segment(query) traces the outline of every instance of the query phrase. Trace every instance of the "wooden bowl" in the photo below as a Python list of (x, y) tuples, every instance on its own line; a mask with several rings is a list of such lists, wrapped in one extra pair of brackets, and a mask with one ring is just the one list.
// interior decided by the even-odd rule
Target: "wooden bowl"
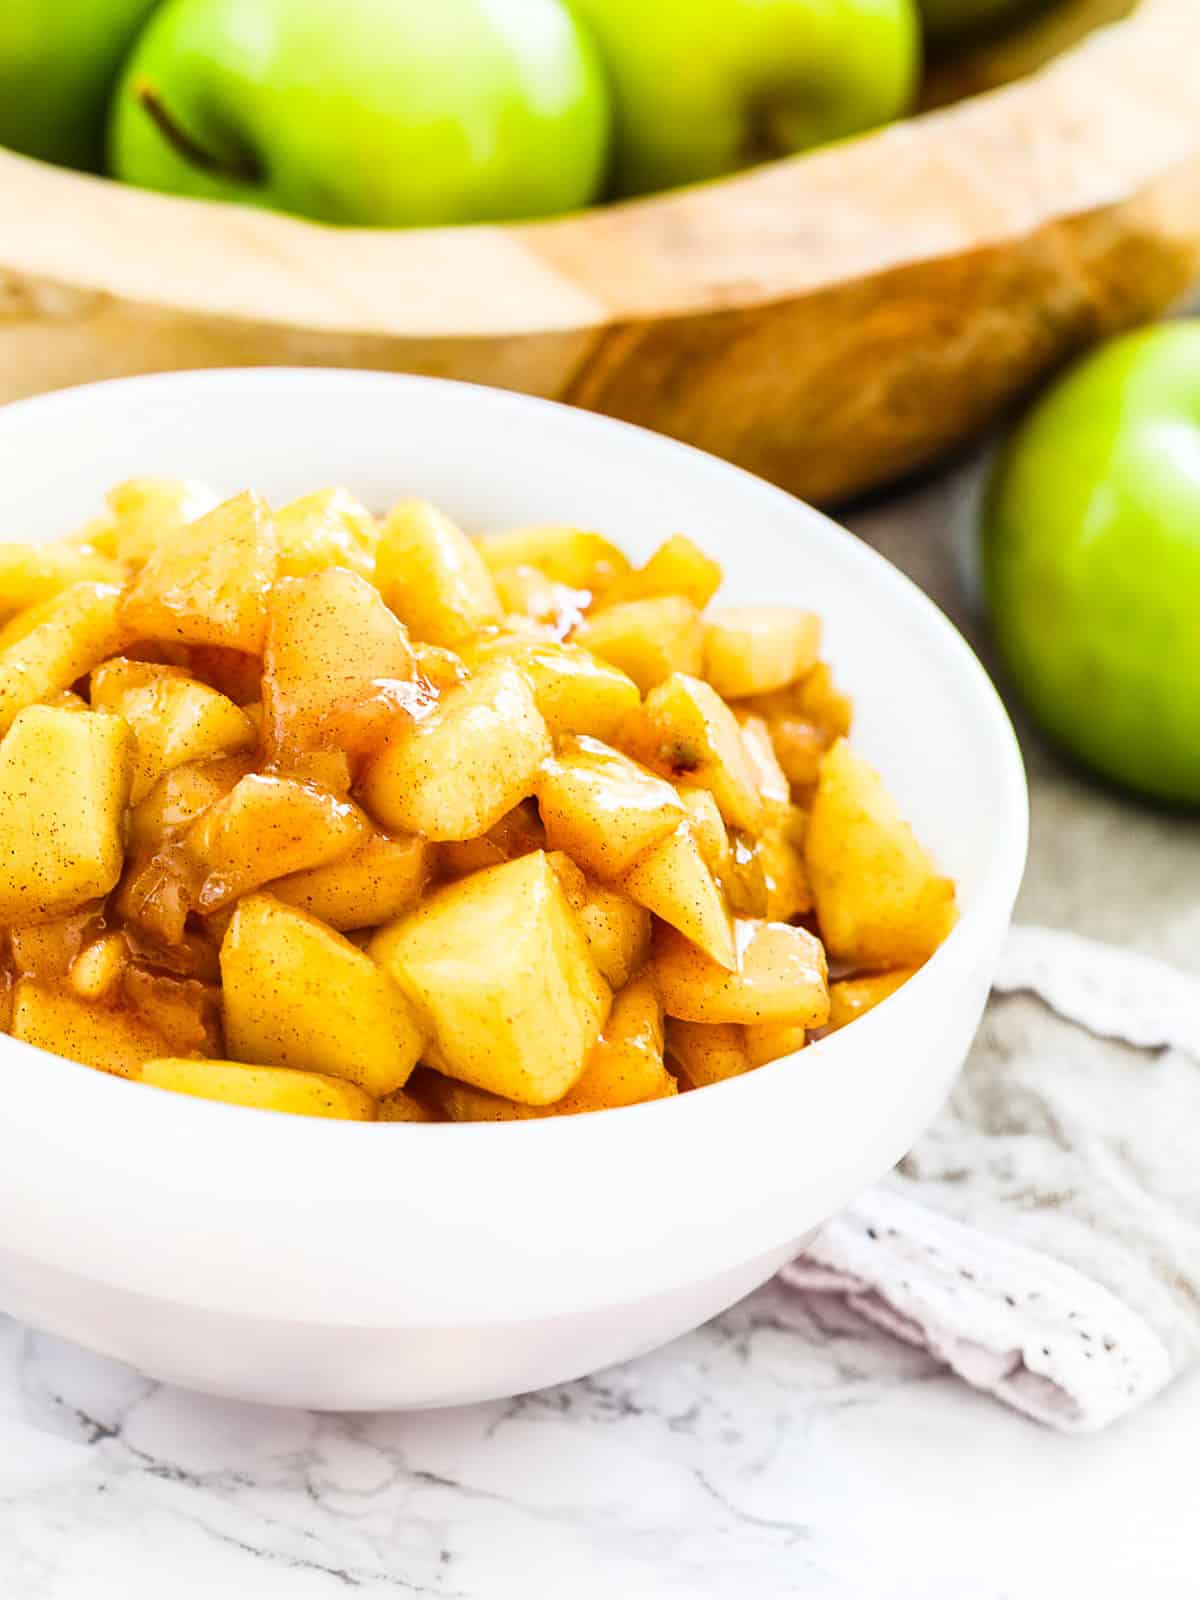
[(92, 379), (172, 368), (257, 364), (350, 365), (436, 374), (527, 390), (636, 421), (726, 456), (818, 503), (833, 501), (919, 468), (982, 427), (1065, 355), (1101, 334), (1161, 312), (1200, 274), (1200, 113), (1193, 66), (1200, 60), (1200, 7), (1195, 0), (1142, 0), (1126, 19), (1086, 33), (1122, 0), (1076, 0), (1000, 48), (930, 72), (934, 101), (1020, 73), (1016, 80), (844, 144), (768, 165), (720, 182), (536, 224), (402, 231), (341, 230), (245, 208), (176, 200), (0, 153), (0, 400)]

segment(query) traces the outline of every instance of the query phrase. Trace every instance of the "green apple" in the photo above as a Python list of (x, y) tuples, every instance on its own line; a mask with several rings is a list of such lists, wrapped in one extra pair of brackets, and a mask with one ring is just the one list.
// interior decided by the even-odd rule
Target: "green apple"
[(251, 203), (336, 223), (384, 226), (435, 225), (554, 214), (584, 205), (595, 196), (605, 174), (609, 131), (608, 93), (594, 45), (561, 0), (166, 0), (144, 31), (126, 67), (113, 110), (110, 157), (115, 175), (138, 185), (186, 195)]
[(929, 39), (938, 43), (996, 29), (1025, 13), (1052, 5), (1055, 0), (917, 0)]
[(61, 164), (99, 170), (103, 160), (105, 115), (113, 81), (137, 31), (157, 0), (0, 0), (0, 144), (25, 154)]
[(1050, 734), (1085, 763), (1121, 783), (1173, 804), (1200, 806), (1200, 320), (1169, 323), (1121, 337), (1086, 358), (1049, 389), (1021, 424), (997, 461), (983, 504), (983, 586), (1001, 656), (1031, 710)]
[(632, 194), (718, 177), (749, 164), (849, 136), (902, 115), (911, 105), (919, 71), (920, 35), (914, 0), (654, 0), (574, 0), (576, 12), (590, 24), (607, 63), (616, 112), (615, 169), (618, 192)]

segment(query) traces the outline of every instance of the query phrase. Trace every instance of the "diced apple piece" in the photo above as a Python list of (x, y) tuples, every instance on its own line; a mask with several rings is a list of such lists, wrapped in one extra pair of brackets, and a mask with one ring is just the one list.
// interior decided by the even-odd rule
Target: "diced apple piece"
[(167, 1042), (138, 1016), (88, 1001), (58, 985), (47, 985), (32, 979), (20, 979), (15, 987), (12, 1031), (13, 1037), (52, 1053), (114, 1075), (128, 1078), (137, 1076), (141, 1064), (165, 1052)]
[(375, 1118), (375, 1103), (367, 1093), (350, 1083), (336, 1077), (287, 1068), (258, 1066), (232, 1061), (166, 1057), (147, 1061), (135, 1075), (144, 1084), (186, 1095), (263, 1110), (306, 1116), (365, 1121)]
[(743, 1031), (746, 1051), (751, 1066), (756, 1067), (794, 1053), (805, 1047), (807, 1042), (807, 1031), (803, 1026), (774, 1022), (747, 1024)]
[(368, 765), (361, 786), (363, 803), (386, 826), (400, 832), (421, 833), (433, 840), (465, 840), (483, 834), (535, 789), (538, 771), (551, 746), (527, 679), (510, 661), (487, 662), (473, 679), (444, 695), (434, 711), (413, 726), (397, 733)]
[[(135, 961), (126, 966), (122, 974), (121, 999), (164, 1039), (167, 1049), (181, 1055), (221, 1056), (223, 1048), (219, 983), (147, 968)], [(214, 963), (214, 978), (220, 976), (216, 950), (210, 947), (206, 953)]]
[(135, 753), (130, 801), (135, 805), (146, 796), (164, 774), (185, 763), (204, 761), (250, 749), (256, 742), (255, 728), (244, 712), (223, 694), (171, 668), (153, 668), (141, 663), (130, 664), (144, 669), (148, 678), (142, 685), (122, 684), (120, 675), (111, 671), (120, 664), (118, 660), (103, 665), (91, 675), (91, 701), (94, 708), (119, 714), (135, 734)]
[(272, 879), (324, 865), (350, 854), (371, 832), (368, 819), (355, 805), (300, 780), (265, 774), (249, 774), (196, 821), (186, 835), (186, 849), (206, 871), (199, 893), (199, 910), (213, 912)]
[(812, 889), (802, 853), (789, 839), (785, 828), (776, 826), (769, 829), (756, 841), (755, 851), (765, 893), (765, 916), (772, 921), (789, 921), (813, 910)]
[(123, 721), (105, 714), (35, 706), (20, 712), (0, 745), (0, 923), (22, 923), (50, 918), (110, 892), (120, 877), (123, 856), (122, 823), (129, 792), (133, 741)]
[(456, 649), (482, 629), (499, 623), (502, 609), (490, 575), (474, 544), (450, 518), (425, 501), (407, 501), (394, 508), (384, 523), (377, 552), (375, 580), (388, 606), (420, 641)]
[(788, 782), (790, 792), (808, 795), (816, 783), (821, 759), (830, 742), (822, 730), (801, 714), (793, 690), (785, 690), (739, 702), (738, 709), (744, 731), (751, 723), (752, 716), (762, 720), (767, 727), (775, 757)]
[(420, 1100), (406, 1090), (400, 1089), (391, 1093), (379, 1101), (377, 1109), (377, 1120), (384, 1122), (429, 1123), (437, 1120), (433, 1111)]
[(829, 744), (849, 734), (852, 720), (852, 706), (849, 699), (836, 688), (828, 663), (819, 662), (796, 687), (795, 694), (797, 706), (802, 716), (821, 729)]
[(574, 589), (553, 580), (537, 568), (530, 566), (513, 566), (494, 571), (492, 575), (497, 594), (511, 627), (515, 620), (537, 623), (548, 628), (555, 639), (562, 639), (580, 622), (593, 597), (588, 591)]
[(418, 678), (426, 681), (433, 690), (440, 694), (465, 682), (470, 674), (461, 656), (447, 648), (417, 641), (411, 641)]
[(432, 1022), (435, 1043), (425, 1058), (444, 1072), (509, 1099), (537, 1106), (558, 1100), (578, 1081), (608, 1013), (612, 994), (597, 969), (561, 883), (543, 852), (535, 852), (469, 877), (434, 893), (414, 912), (375, 937), (369, 951), (418, 1002)]
[(283, 775), (297, 778), (325, 789), (343, 798), (348, 797), (354, 783), (354, 774), (349, 756), (344, 750), (329, 749), (289, 753), (272, 763), (273, 769)]
[(121, 590), (112, 584), (79, 583), (16, 615), (0, 633), (0, 735), (8, 729), (18, 712), (68, 688), (106, 657), (118, 651), (125, 639), (118, 617)]
[(552, 736), (585, 735), (610, 742), (641, 703), (641, 696), (634, 682), (618, 669), (577, 645), (534, 641), (517, 641), (510, 638), (484, 645), (477, 655), (482, 660), (501, 656), (515, 663), (530, 681), (536, 703)]
[(736, 969), (729, 972), (668, 925), (656, 930), (652, 971), (667, 1014), (687, 1021), (741, 1023), (778, 1022), (809, 1028), (822, 1026), (828, 1019), (829, 1001), (825, 954), (819, 940), (802, 928), (762, 921), (740, 920), (735, 922)]
[(643, 754), (650, 763), (667, 769), (711, 790), (724, 819), (732, 826), (754, 833), (762, 826), (763, 812), (756, 770), (733, 713), (707, 683), (683, 673), (674, 673), (647, 695), (638, 727), (630, 735), (637, 754)]
[(120, 918), (140, 931), (159, 946), (172, 947), (183, 943), (188, 915), (193, 909), (200, 882), (202, 869), (180, 842), (169, 840), (159, 845), (140, 850), (128, 858), (115, 898), (115, 908)]
[(862, 975), (837, 981), (830, 985), (830, 1014), (828, 1024), (829, 1031), (837, 1030), (869, 1011), (899, 989), (912, 975), (916, 968), (898, 968), (889, 972)]
[(113, 525), (114, 553), (120, 561), (136, 566), (144, 564), (159, 546), (171, 541), (183, 527), (212, 510), (218, 503), (217, 497), (207, 485), (188, 480), (143, 477), (125, 481), (111, 490), (106, 498)]
[(373, 832), (354, 851), (331, 864), (288, 876), (270, 883), (270, 892), (281, 901), (299, 908), (342, 932), (371, 927), (393, 920), (417, 900), (429, 874), (430, 849), (425, 840), (415, 836), (392, 838)]
[(738, 699), (782, 688), (807, 674), (817, 661), (821, 637), (820, 619), (813, 613), (780, 605), (721, 609), (710, 616), (704, 628), (704, 674), (717, 692), (727, 699)]
[(664, 1036), (661, 1006), (651, 981), (641, 977), (626, 985), (616, 996), (602, 1034), (589, 1055), (585, 1069), (573, 1088), (547, 1111), (556, 1114), (574, 1114), (631, 1105), (677, 1094), (677, 1083), (663, 1063)]
[(264, 716), (271, 751), (316, 749), (328, 744), (331, 714), (369, 696), (380, 680), (411, 681), (416, 669), (406, 628), (386, 606), (378, 591), (361, 577), (345, 568), (331, 567), (307, 577), (284, 579), (275, 586), (270, 603), (263, 680)]
[(122, 605), (121, 621), (137, 637), (225, 647), (256, 655), (262, 654), (266, 631), (268, 598), (277, 570), (276, 536), (269, 508), (259, 496), (246, 491), (183, 527), (154, 549)]
[(152, 849), (166, 837), (188, 826), (211, 805), (224, 798), (251, 769), (249, 755), (237, 755), (206, 761), (185, 763), (165, 773), (131, 813), (129, 838), (131, 848), (140, 851)]
[(874, 970), (917, 966), (937, 948), (956, 921), (954, 882), (940, 874), (898, 810), (877, 772), (841, 739), (824, 758), (807, 829), (805, 855), (822, 935), (832, 957), (848, 965)]
[(719, 809), (709, 789), (681, 783), (676, 787), (679, 796), (686, 809), (693, 834), (705, 864), (716, 879), (720, 880), (729, 869), (731, 846), (729, 836)]
[(334, 487), (311, 493), (290, 502), (275, 511), (280, 577), (303, 577), (335, 567), (348, 569), (369, 580), (373, 576), (380, 529), (368, 510), (344, 488)]
[(100, 914), (102, 902), (94, 900), (79, 910), (36, 924), (10, 927), (9, 932), (12, 964), (18, 976), (47, 980), (66, 979), (73, 963), (85, 946), (102, 928)]
[(558, 755), (545, 763), (535, 792), (551, 849), (562, 849), (587, 871), (607, 880), (618, 879), (633, 866), (641, 855), (674, 831), (686, 813), (673, 786), (606, 744), (586, 736), (562, 741)]
[(577, 591), (586, 591), (592, 596), (601, 594), (630, 572), (629, 561), (618, 547), (598, 533), (565, 525), (544, 525), (480, 535), (474, 542), (487, 566), (494, 572), (518, 566), (534, 567), (555, 582)]
[(124, 933), (119, 931), (110, 931), (93, 940), (82, 949), (70, 967), (69, 978), (72, 989), (82, 999), (92, 1001), (104, 1000), (116, 993), (129, 958), (129, 949)]
[[(470, 840), (440, 842), (433, 850), (435, 875), (454, 879), (546, 847), (546, 837), (534, 801), (526, 800), (509, 812), (485, 834)], [(572, 862), (571, 869), (582, 877)], [(559, 856), (559, 860), (567, 862), (568, 858)]]
[(605, 980), (615, 989), (622, 989), (646, 961), (649, 953), (651, 925), (649, 911), (625, 894), (584, 877), (582, 900), (576, 907), (576, 915), (587, 939), (593, 960)]
[(0, 544), (0, 617), (6, 617), (49, 600), (65, 589), (83, 582), (121, 585), (125, 575), (123, 567), (117, 562), (94, 551), (64, 543), (34, 544)]
[(745, 1046), (745, 1030), (736, 1024), (688, 1022), (672, 1017), (666, 1023), (666, 1057), (685, 1088), (696, 1089), (740, 1075), (752, 1068)]
[(639, 600), (609, 606), (589, 616), (574, 632), (573, 640), (630, 676), (644, 695), (676, 671), (696, 676), (702, 668), (703, 640), (700, 614), (690, 602), (676, 596)]
[(436, 1109), (436, 1120), (455, 1122), (482, 1122), (542, 1119), (550, 1113), (551, 1108), (540, 1105), (523, 1104), (436, 1072), (422, 1072), (422, 1092)]
[(791, 811), (791, 791), (789, 779), (780, 762), (774, 747), (769, 726), (763, 718), (755, 715), (740, 715), (738, 719), (743, 744), (754, 772), (756, 787), (760, 797), (766, 823), (776, 825), (786, 821)]
[(676, 534), (657, 549), (644, 566), (628, 575), (620, 584), (615, 597), (624, 600), (680, 596), (702, 612), (720, 587), (723, 575), (720, 565), (704, 553), (687, 536)]
[(698, 847), (687, 822), (683, 823), (667, 838), (645, 852), (622, 880), (622, 887), (630, 897), (683, 934), (719, 964), (731, 970), (737, 965), (729, 912)]
[(424, 1043), (412, 1008), (389, 974), (341, 935), (308, 914), (262, 893), (240, 901), (220, 948), (226, 1038), (236, 1058), (255, 1064), (291, 1067), (353, 1081), (376, 1098), (404, 1086)]

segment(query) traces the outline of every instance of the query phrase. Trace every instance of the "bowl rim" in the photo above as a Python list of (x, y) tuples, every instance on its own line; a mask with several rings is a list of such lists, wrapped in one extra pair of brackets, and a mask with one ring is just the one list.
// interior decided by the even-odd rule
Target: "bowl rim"
[[(941, 609), (901, 570), (827, 514), (752, 473), (690, 445), (629, 422), (522, 393), (449, 379), (341, 368), (273, 367), (200, 369), (106, 380), (65, 388), (0, 406), (0, 431), (11, 421), (50, 412), (77, 397), (93, 393), (102, 399), (133, 389), (164, 392), (192, 387), (220, 388), (231, 382), (242, 388), (267, 390), (277, 385), (375, 387), (388, 391), (466, 391), (518, 416), (556, 416), (557, 425), (618, 435), (637, 448), (683, 462), (687, 471), (737, 477), (747, 490), (821, 526), (825, 537), (842, 540), (860, 566), (891, 584), (897, 600), (921, 617), (926, 635), (971, 687), (1004, 772), (998, 806), (1008, 824), (988, 862), (979, 889), (941, 946), (900, 988), (854, 1024), (812, 1044), (832, 1071), (856, 1042), (890, 1021), (902, 994), (926, 994), (963, 946), (974, 945), (999, 916), (1007, 923), (1023, 874), (1028, 847), (1029, 809), (1026, 775), (1016, 733), (996, 687), (968, 642)], [(26, 1049), (76, 1075), (108, 1080), (117, 1090), (185, 1104), (202, 1115), (259, 1119), (278, 1126), (280, 1140), (316, 1120), (331, 1136), (358, 1140), (381, 1137), (376, 1130), (386, 1126), (392, 1138), (564, 1139), (564, 1130), (615, 1119), (663, 1117), (700, 1093), (564, 1117), (536, 1118), (505, 1122), (411, 1124), (310, 1119), (190, 1097), (104, 1073), (0, 1034), (0, 1050)], [(720, 1092), (731, 1105), (752, 1080), (764, 1084), (787, 1071), (787, 1055), (740, 1076), (703, 1088), (704, 1099)]]

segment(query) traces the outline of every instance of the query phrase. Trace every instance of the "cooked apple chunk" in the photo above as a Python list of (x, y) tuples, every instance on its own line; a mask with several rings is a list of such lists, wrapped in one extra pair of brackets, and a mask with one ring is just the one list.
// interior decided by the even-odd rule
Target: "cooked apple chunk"
[(95, 582), (120, 585), (126, 575), (120, 563), (93, 550), (66, 544), (28, 544), (0, 543), (0, 619), (51, 599), (65, 589), (81, 582)]
[(0, 632), (0, 734), (6, 731), (20, 711), (65, 690), (105, 658), (119, 650), (125, 638), (118, 616), (121, 592), (115, 585), (85, 582), (76, 584), (17, 614)]
[(302, 577), (335, 567), (348, 569), (367, 579), (373, 578), (379, 534), (378, 524), (364, 506), (345, 489), (334, 487), (308, 494), (277, 509), (275, 515), (280, 577)]
[(419, 641), (455, 649), (486, 627), (498, 624), (503, 613), (492, 579), (474, 543), (452, 520), (427, 502), (410, 500), (395, 507), (384, 522), (377, 551), (375, 581), (386, 603)]
[(162, 1057), (145, 1062), (133, 1075), (144, 1084), (182, 1094), (257, 1109), (315, 1117), (364, 1121), (375, 1119), (375, 1101), (359, 1087), (336, 1077), (279, 1067), (265, 1067), (227, 1060)]
[(666, 1023), (666, 1052), (669, 1065), (674, 1068), (683, 1086), (688, 1089), (696, 1089), (740, 1075), (750, 1070), (752, 1065), (745, 1046), (745, 1030), (736, 1024), (691, 1022), (672, 1017)]
[(475, 542), (480, 555), (493, 572), (518, 566), (534, 567), (553, 581), (576, 591), (586, 591), (593, 596), (602, 594), (631, 571), (628, 560), (618, 547), (598, 533), (565, 525), (545, 525), (480, 535)]
[(120, 618), (132, 635), (142, 638), (221, 646), (254, 655), (262, 654), (266, 631), (268, 597), (277, 572), (277, 543), (270, 509), (258, 495), (247, 492), (228, 500), (155, 547), (123, 602)]
[(37, 706), (21, 711), (0, 744), (0, 921), (19, 924), (52, 918), (111, 891), (122, 870), (122, 823), (129, 792), (133, 742), (124, 722), (103, 713)]
[(704, 553), (686, 536), (675, 534), (657, 549), (643, 567), (631, 573), (618, 585), (616, 597), (623, 601), (673, 596), (683, 597), (698, 610), (704, 610), (720, 586), (723, 575), (720, 565)]
[(918, 966), (938, 947), (957, 919), (953, 881), (940, 875), (886, 790), (877, 772), (841, 739), (824, 758), (806, 832), (805, 853), (821, 934), (832, 957), (848, 965), (871, 970)]
[(218, 498), (208, 486), (195, 480), (151, 477), (139, 477), (118, 484), (107, 494), (106, 503), (111, 522), (112, 549), (118, 560), (136, 567), (145, 563), (157, 548), (174, 539), (183, 527), (212, 510), (218, 503)]
[(739, 699), (781, 688), (804, 676), (816, 664), (821, 638), (820, 620), (813, 613), (786, 606), (732, 607), (712, 613), (704, 628), (704, 674), (717, 693), (728, 699)]
[(762, 824), (763, 806), (756, 770), (733, 713), (707, 683), (683, 673), (674, 673), (647, 696), (638, 724), (630, 736), (635, 754), (644, 754), (649, 761), (710, 790), (725, 821), (733, 827), (756, 833)]
[(486, 663), (467, 683), (446, 692), (435, 710), (411, 727), (400, 730), (368, 764), (361, 787), (364, 806), (387, 827), (441, 841), (476, 839), (534, 791), (538, 772), (551, 747), (546, 728), (527, 680), (512, 662), (499, 660)]
[(622, 888), (631, 898), (683, 934), (720, 965), (731, 970), (737, 965), (729, 913), (687, 822), (683, 822), (671, 835), (645, 852), (622, 880)]
[(608, 1014), (612, 993), (598, 971), (562, 885), (544, 852), (536, 852), (478, 873), (433, 893), (415, 912), (375, 936), (369, 951), (416, 1001), (432, 1024), (434, 1041), (425, 1058), (447, 1074), (523, 1104), (545, 1105), (561, 1098), (579, 1078)]
[(304, 781), (257, 772), (244, 778), (224, 797), (198, 818), (184, 838), (187, 852), (205, 872), (199, 895), (199, 910), (212, 913), (276, 877), (311, 869), (348, 855), (370, 834), (370, 822), (358, 807)]
[(347, 1079), (377, 1098), (403, 1086), (419, 1055), (423, 1040), (411, 1006), (388, 973), (341, 935), (304, 912), (262, 893), (240, 901), (220, 948), (226, 1039), (235, 1057), (248, 1063), (291, 1067)]
[(804, 929), (784, 924), (743, 919), (735, 921), (734, 934), (737, 966), (728, 971), (670, 926), (660, 926), (656, 931), (652, 972), (668, 1015), (687, 1021), (717, 1023), (781, 1023), (807, 1028), (822, 1026), (829, 1017), (829, 996), (825, 956), (820, 941)]
[(136, 1077), (141, 1064), (167, 1051), (168, 1042), (136, 1014), (89, 1002), (68, 989), (30, 979), (20, 979), (15, 987), (12, 1026), (13, 1037), (55, 1054), (117, 1076)]
[(649, 953), (651, 925), (649, 912), (626, 894), (583, 877), (581, 897), (575, 907), (576, 916), (585, 934), (594, 962), (604, 978), (615, 989), (621, 989), (642, 965)]
[(775, 1022), (760, 1022), (746, 1025), (743, 1030), (744, 1042), (750, 1065), (756, 1067), (795, 1053), (807, 1045), (807, 1031), (804, 1027), (791, 1024)]
[(617, 1108), (669, 1097), (679, 1092), (677, 1081), (664, 1065), (662, 1013), (654, 988), (645, 978), (630, 983), (616, 998), (603, 1033), (590, 1053), (586, 1067), (573, 1088), (559, 1100), (547, 1105), (525, 1105), (439, 1074), (429, 1074), (422, 1087), (446, 1120), (465, 1122), (526, 1120)]
[(271, 881), (270, 893), (341, 931), (373, 927), (393, 920), (417, 900), (430, 874), (430, 846), (419, 836), (393, 838), (373, 832), (356, 849), (332, 863)]
[(573, 634), (573, 640), (627, 674), (644, 695), (676, 671), (696, 675), (702, 667), (703, 637), (699, 611), (679, 595), (619, 603), (590, 614)]
[(585, 1069), (573, 1088), (549, 1109), (557, 1114), (569, 1114), (627, 1106), (677, 1094), (677, 1083), (664, 1064), (664, 1042), (662, 1009), (652, 982), (643, 976), (628, 983), (616, 996), (602, 1034), (589, 1055)]
[[(165, 773), (186, 763), (203, 761), (251, 749), (257, 740), (252, 720), (228, 697), (176, 669), (115, 658), (92, 672), (90, 695), (92, 707), (120, 715), (135, 735), (135, 752), (130, 803), (137, 805)], [(133, 674), (120, 669), (135, 668)]]
[(831, 1032), (839, 1029), (872, 1009), (898, 990), (913, 974), (914, 968), (899, 968), (886, 973), (864, 974), (840, 980), (830, 985), (831, 1006), (828, 1027)]
[(601, 741), (582, 737), (562, 741), (557, 755), (545, 763), (535, 792), (551, 849), (566, 851), (583, 869), (609, 881), (619, 879), (645, 852), (675, 830), (684, 817), (684, 807), (672, 785)]
[(415, 664), (406, 629), (384, 603), (378, 591), (358, 575), (343, 568), (332, 567), (306, 577), (285, 579), (275, 585), (270, 604), (262, 687), (265, 726), (270, 751), (311, 750), (331, 743), (331, 717), (371, 698), (381, 680), (409, 681), (414, 677)]
[(624, 673), (580, 646), (549, 641), (525, 641), (509, 637), (485, 643), (478, 655), (483, 660), (502, 656), (516, 664), (530, 681), (536, 703), (552, 736), (586, 735), (610, 742), (629, 717), (637, 711), (642, 699), (636, 685)]
[(182, 764), (165, 773), (129, 815), (129, 843), (131, 851), (144, 853), (155, 848), (167, 838), (186, 828), (210, 806), (222, 799), (252, 770), (251, 758), (246, 752), (232, 756)]

